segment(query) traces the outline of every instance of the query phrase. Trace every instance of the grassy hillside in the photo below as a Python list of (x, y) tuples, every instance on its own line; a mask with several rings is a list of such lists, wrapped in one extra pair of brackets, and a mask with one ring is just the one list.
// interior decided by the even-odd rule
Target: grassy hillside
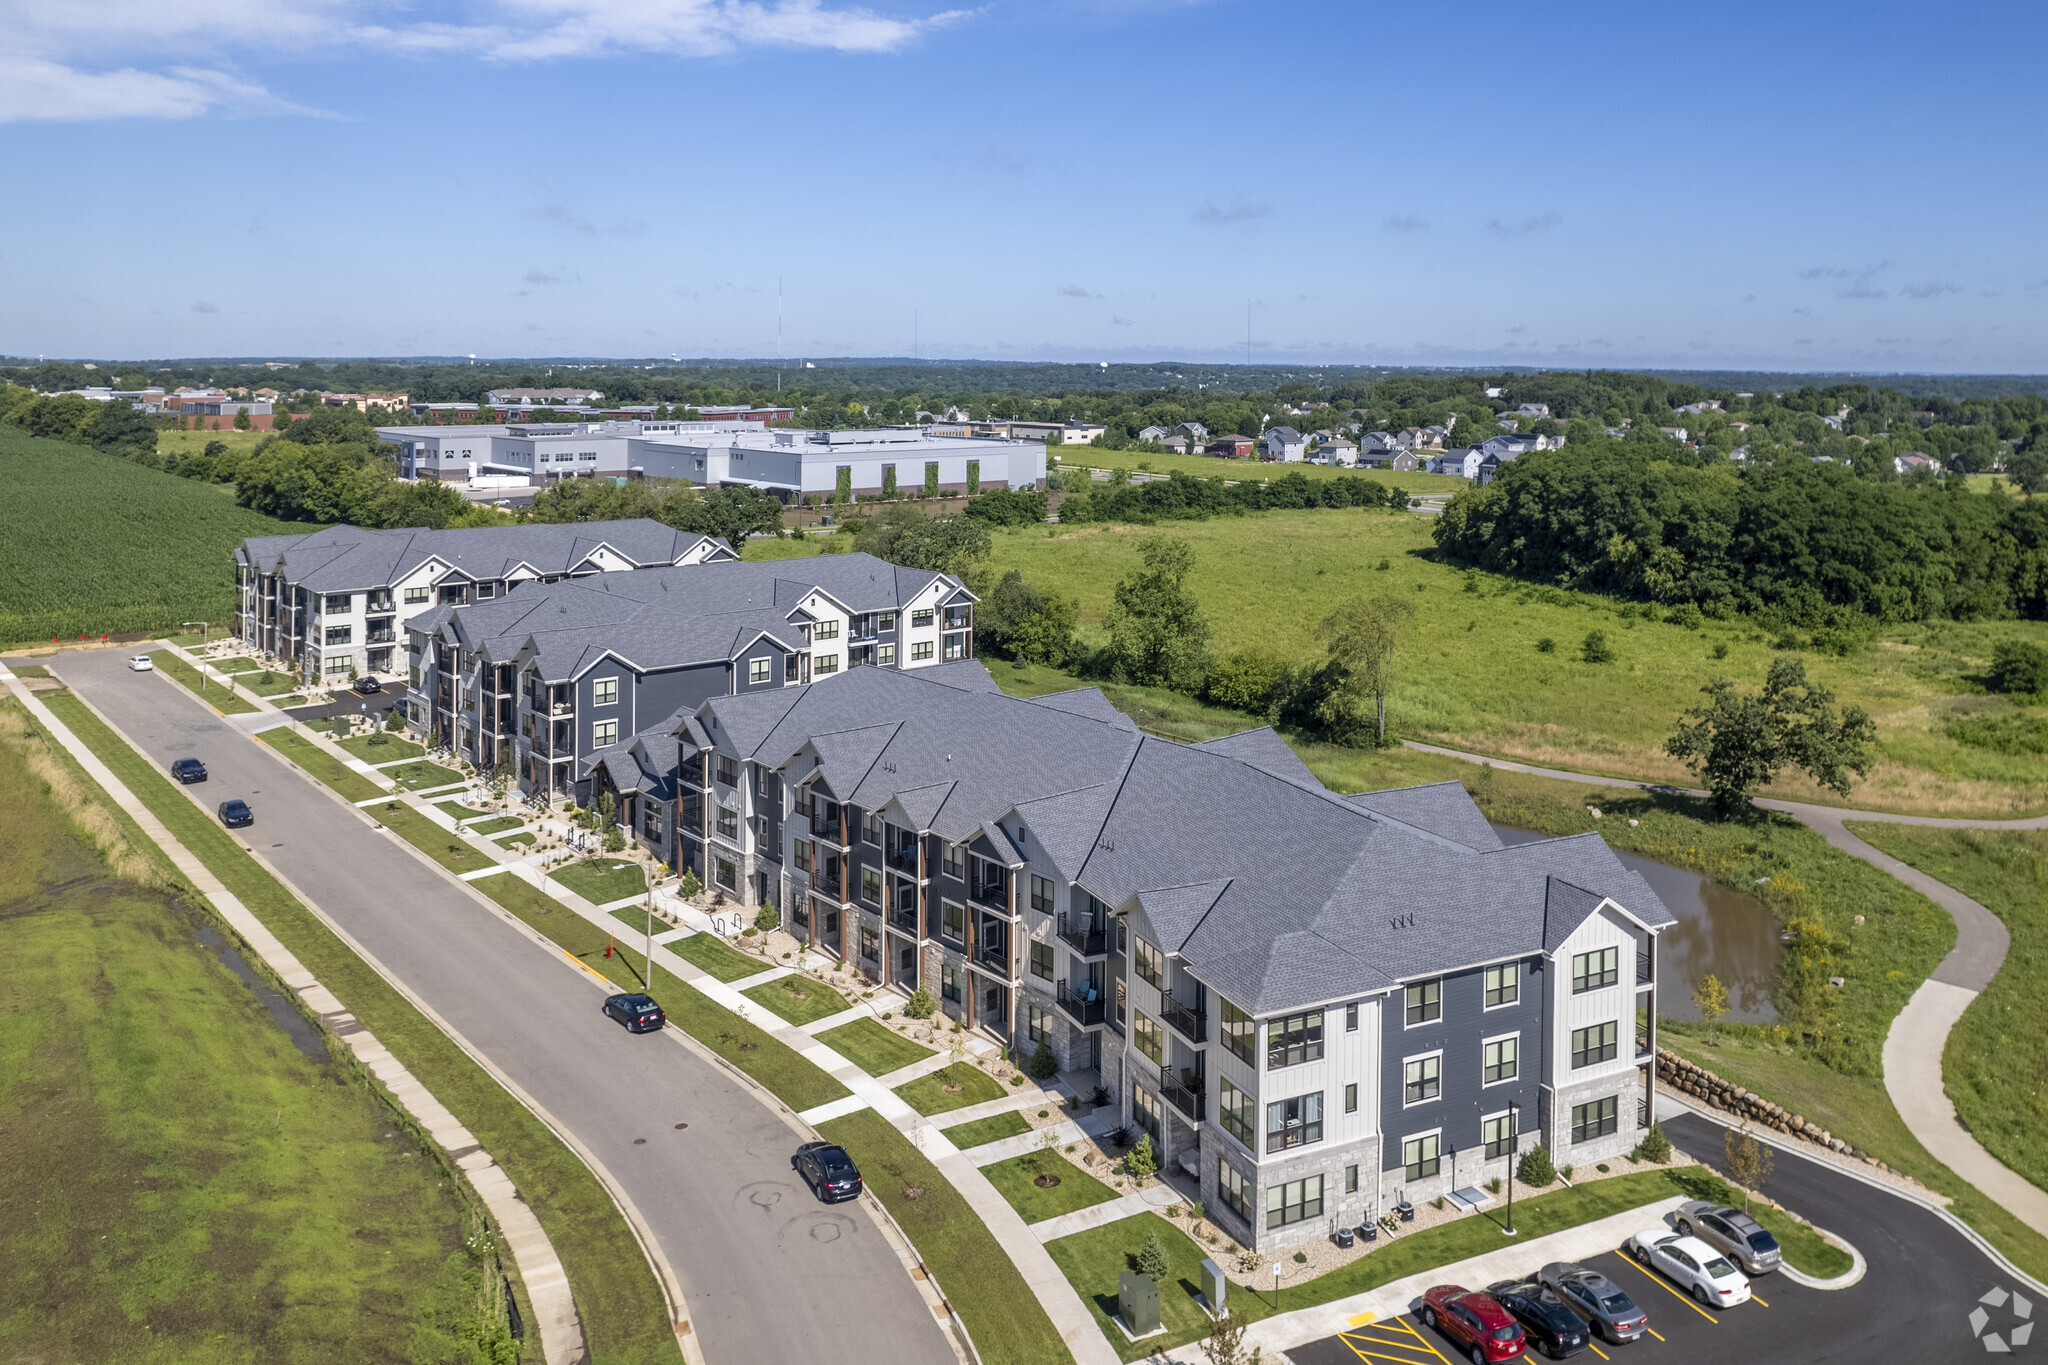
[(0, 645), (128, 632), (174, 630), (182, 620), (204, 619), (219, 626), (230, 619), (233, 604), (231, 551), (243, 537), (304, 530), (237, 507), (223, 489), (161, 473), (75, 445), (31, 437), (12, 427), (0, 429)]

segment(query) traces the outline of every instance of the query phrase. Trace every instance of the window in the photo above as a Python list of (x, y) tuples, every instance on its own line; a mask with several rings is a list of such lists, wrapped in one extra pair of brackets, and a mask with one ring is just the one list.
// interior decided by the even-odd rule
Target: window
[(431, 594), (429, 588), (424, 586), (409, 587), (404, 590), (403, 597), (404, 602), (409, 605), (425, 604), (429, 599)]
[(479, 600), (487, 600), (496, 597), (497, 587), (494, 583), (478, 584), (477, 593)]
[(719, 836), (728, 839), (736, 839), (738, 835), (738, 813), (733, 809), (722, 805), (717, 807), (716, 818), (716, 829)]
[(1411, 1026), (1440, 1020), (1442, 1016), (1441, 980), (1433, 980), (1409, 985), (1404, 990), (1405, 1026)]
[(1224, 1130), (1248, 1149), (1252, 1149), (1256, 1141), (1253, 1129), (1253, 1101), (1250, 1095), (1236, 1087), (1225, 1078), (1219, 1082), (1219, 1110)]
[(896, 629), (896, 612), (879, 612), (877, 619), (877, 628), (879, 632), (889, 632)]
[(1271, 1187), (1268, 1191), (1266, 1224), (1269, 1229), (1322, 1216), (1323, 1176), (1317, 1175)]
[(443, 604), (459, 604), (464, 601), (466, 590), (465, 585), (459, 584), (445, 584), (440, 587), (439, 594), (439, 601)]
[(1483, 1084), (1489, 1085), (1516, 1079), (1518, 1074), (1519, 1035), (1487, 1041), (1483, 1044)]
[(1344, 1113), (1356, 1113), (1358, 1106), (1358, 1083), (1347, 1083), (1344, 1088)]
[(1120, 1033), (1125, 1027), (1126, 993), (1126, 983), (1120, 975), (1114, 980), (1112, 1024)]
[(878, 646), (877, 661), (880, 666), (893, 666), (897, 660), (897, 646), (892, 643), (885, 643)]
[(964, 908), (959, 904), (947, 901), (942, 903), (941, 927), (943, 935), (958, 941), (964, 941)]
[(946, 875), (961, 879), (964, 875), (964, 845), (947, 843), (942, 845), (942, 870)]
[(1609, 947), (1575, 955), (1572, 964), (1572, 991), (1576, 994), (1615, 985), (1618, 978), (1618, 948)]
[(1317, 1092), (1270, 1103), (1266, 1107), (1266, 1148), (1269, 1153), (1318, 1142), (1322, 1137), (1322, 1093)]
[(1051, 1013), (1038, 1005), (1028, 1005), (1027, 1010), (1027, 1039), (1034, 1044), (1049, 1044), (1051, 1026)]
[(859, 950), (861, 958), (873, 961), (879, 961), (879, 933), (874, 927), (864, 924), (860, 928), (859, 939), (860, 946)]
[(1345, 1193), (1354, 1194), (1358, 1192), (1359, 1166), (1354, 1164), (1345, 1167)]
[(1402, 1147), (1405, 1180), (1414, 1181), (1437, 1174), (1440, 1168), (1440, 1135), (1435, 1132), (1404, 1140)]
[(1142, 938), (1137, 938), (1135, 942), (1134, 965), (1137, 977), (1156, 988), (1161, 988), (1163, 979), (1161, 956), (1158, 948)]
[(618, 682), (616, 678), (604, 678), (593, 681), (593, 705), (612, 705), (618, 702)]
[(592, 730), (592, 742), (595, 747), (607, 747), (617, 742), (618, 720), (602, 720), (594, 722)]
[(947, 962), (941, 966), (941, 995), (944, 1000), (958, 1004), (961, 999), (960, 970), (958, 966)]
[(1404, 1105), (1413, 1105), (1438, 1099), (1441, 1087), (1441, 1053), (1404, 1061)]
[(716, 877), (718, 885), (724, 889), (730, 891), (737, 890), (736, 871), (735, 863), (726, 859), (718, 859), (716, 863)]
[(1486, 1118), (1482, 1121), (1482, 1137), (1485, 1157), (1489, 1159), (1511, 1156), (1514, 1150), (1513, 1114), (1505, 1114)]
[(739, 768), (737, 757), (722, 754), (717, 756), (715, 772), (717, 782), (726, 786), (738, 786)]
[(1572, 1067), (1577, 1069), (1612, 1060), (1617, 1056), (1618, 1023), (1610, 1022), (1572, 1031)]
[(1218, 1160), (1218, 1191), (1225, 1204), (1239, 1217), (1249, 1223), (1251, 1216), (1250, 1201), (1253, 1189), (1253, 1182), (1238, 1172), (1226, 1162)]
[(944, 637), (944, 660), (951, 661), (966, 658), (968, 635), (964, 633), (950, 634)]
[(1323, 1057), (1323, 1035), (1324, 1013), (1318, 1010), (1289, 1016), (1276, 1020), (1268, 1026), (1267, 1067), (1273, 1070)]
[(1033, 975), (1049, 980), (1053, 977), (1055, 968), (1055, 955), (1052, 945), (1034, 940), (1030, 943), (1029, 956), (1029, 966)]
[(750, 685), (762, 685), (771, 682), (772, 662), (771, 658), (754, 658), (749, 661), (748, 681)]
[(1572, 1111), (1572, 1141), (1577, 1144), (1594, 1138), (1614, 1134), (1618, 1128), (1618, 1097), (1610, 1096), (1583, 1104), (1574, 1105)]
[(1254, 1020), (1227, 1000), (1219, 997), (1219, 1010), (1221, 1037), (1227, 1049), (1247, 1065), (1255, 1065), (1255, 1057), (1257, 1026)]
[(643, 801), (643, 817), (642, 828), (644, 836), (650, 840), (657, 841), (661, 838), (663, 819), (663, 808), (652, 799)]
[(1508, 964), (1501, 966), (1487, 968), (1484, 973), (1484, 1008), (1494, 1008), (1515, 1004), (1519, 998), (1519, 964)]
[(811, 872), (813, 861), (813, 846), (810, 841), (801, 839), (793, 841), (792, 852), (792, 860), (795, 867), (800, 871), (807, 873)]
[(870, 809), (863, 811), (861, 822), (862, 839), (867, 844), (879, 847), (883, 840), (882, 828), (883, 822), (877, 812)]
[(912, 611), (911, 616), (911, 624), (913, 628), (930, 628), (934, 623), (934, 609), (926, 608)]
[(912, 643), (910, 657), (913, 662), (930, 660), (933, 656), (934, 650), (933, 642), (928, 641)]
[(1355, 1003), (1346, 1005), (1346, 1018), (1345, 1027), (1347, 1032), (1356, 1032), (1359, 1026), (1359, 1006)]
[(324, 634), (324, 643), (329, 646), (346, 645), (352, 643), (352, 626), (326, 627)]
[(870, 904), (879, 906), (882, 902), (883, 894), (883, 878), (880, 869), (873, 867), (863, 867), (861, 875), (861, 895), (863, 900)]
[(1156, 1066), (1162, 1065), (1163, 1045), (1161, 1032), (1158, 1023), (1141, 1012), (1133, 1011), (1132, 1039), (1138, 1051)]
[(839, 661), (837, 654), (818, 654), (813, 656), (813, 676), (822, 676), (838, 672)]
[(352, 595), (347, 593), (326, 595), (324, 599), (324, 611), (328, 614), (346, 614), (350, 612), (352, 607)]
[(840, 623), (836, 620), (820, 620), (813, 625), (813, 642), (837, 639), (840, 633)]
[(342, 655), (325, 659), (325, 671), (329, 674), (344, 674), (352, 667), (350, 656)]
[(1052, 914), (1055, 907), (1055, 891), (1054, 882), (1032, 873), (1030, 880), (1030, 905), (1033, 910)]

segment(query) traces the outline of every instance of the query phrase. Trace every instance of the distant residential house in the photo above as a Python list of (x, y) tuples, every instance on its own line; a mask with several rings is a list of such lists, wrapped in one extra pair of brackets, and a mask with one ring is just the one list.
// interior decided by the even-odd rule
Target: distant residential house
[(1177, 430), (1185, 434), (1193, 440), (1199, 442), (1206, 442), (1209, 437), (1209, 431), (1202, 423), (1190, 421), (1179, 424)]
[(1546, 403), (1520, 404), (1517, 409), (1518, 414), (1535, 418), (1547, 418), (1551, 416), (1551, 411)]
[(1480, 465), (1485, 457), (1484, 452), (1475, 448), (1452, 448), (1430, 458), (1427, 466), (1428, 472), (1451, 475), (1472, 480), (1477, 480)]
[(1136, 439), (1142, 442), (1159, 441), (1164, 441), (1174, 433), (1170, 428), (1157, 425), (1152, 425), (1144, 428), (1137, 434)]
[(1358, 463), (1359, 449), (1357, 445), (1342, 436), (1327, 436), (1319, 439), (1318, 443), (1308, 457), (1312, 462), (1344, 467), (1354, 466)]
[[(1409, 427), (1394, 436), (1394, 445), (1399, 449), (1411, 451), (1421, 449), (1441, 449), (1443, 445), (1441, 428), (1427, 428)], [(1432, 432), (1436, 434), (1432, 443)]]
[(1474, 447), (1482, 457), (1494, 455), (1504, 455), (1509, 458), (1540, 449), (1548, 448), (1546, 438), (1529, 435), (1500, 434), (1489, 438)]
[(1944, 472), (1944, 466), (1939, 460), (1922, 452), (1911, 452), (1895, 457), (1893, 463), (1896, 472), (1902, 475), (1923, 469), (1932, 471), (1938, 474)]
[(1496, 428), (1504, 432), (1515, 432), (1519, 430), (1519, 424), (1514, 417), (1503, 415), (1496, 419)]
[(1723, 410), (1721, 400), (1702, 400), (1697, 402), (1679, 406), (1673, 409), (1675, 413), (1696, 415), (1711, 411), (1717, 412)]
[(1257, 442), (1250, 437), (1239, 435), (1228, 435), (1208, 443), (1204, 448), (1206, 453), (1226, 458), (1250, 458), (1257, 452)]
[(1388, 450), (1398, 448), (1396, 437), (1383, 430), (1362, 434), (1359, 444), (1361, 452), (1369, 452), (1379, 450)]
[(1290, 462), (1301, 462), (1305, 457), (1307, 449), (1307, 437), (1291, 426), (1279, 425), (1267, 429), (1259, 440), (1261, 457), (1269, 461)]
[(1516, 452), (1488, 453), (1479, 462), (1476, 472), (1476, 482), (1482, 485), (1490, 483), (1497, 474), (1501, 466), (1514, 461), (1518, 457)]
[(1684, 427), (1659, 427), (1660, 432), (1667, 437), (1682, 443), (1686, 442), (1689, 437), (1688, 429)]
[(1843, 430), (1844, 420), (1841, 416), (1823, 416), (1822, 421), (1828, 428), (1838, 431)]
[(1747, 444), (1734, 448), (1730, 453), (1729, 457), (1732, 462), (1745, 463), (1750, 459), (1750, 448)]
[(1504, 391), (1501, 387), (1488, 386), (1483, 389), (1484, 396), (1490, 399), (1497, 399), (1503, 397)]
[(1186, 454), (1197, 448), (1198, 443), (1188, 436), (1181, 434), (1175, 434), (1160, 438), (1160, 443), (1167, 452)]
[(344, 393), (324, 392), (320, 395), (323, 405), (331, 407), (348, 407), (366, 413), (371, 407), (396, 408), (410, 407), (410, 394), (402, 392), (360, 393)]
[(1396, 472), (1413, 472), (1422, 467), (1423, 459), (1414, 452), (1405, 450), (1382, 450), (1359, 456), (1360, 466), (1390, 470)]
[(1447, 427), (1432, 424), (1423, 428), (1423, 447), (1430, 449), (1443, 449), (1451, 433)]

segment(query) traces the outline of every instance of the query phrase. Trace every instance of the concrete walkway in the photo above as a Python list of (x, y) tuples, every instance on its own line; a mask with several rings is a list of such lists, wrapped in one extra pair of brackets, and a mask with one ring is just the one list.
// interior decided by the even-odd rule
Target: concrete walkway
[[(1995, 977), (2011, 946), (2006, 926), (1982, 904), (1875, 848), (1845, 828), (1850, 821), (1952, 829), (2023, 830), (2048, 829), (2048, 816), (2002, 820), (1907, 815), (1847, 809), (1808, 803), (1756, 798), (1756, 807), (1793, 817), (1821, 835), (1832, 846), (1883, 871), (1942, 906), (1957, 925), (1957, 942), (1891, 1023), (1882, 1051), (1885, 1087), (1908, 1130), (1938, 1160), (2040, 1234), (2048, 1237), (2048, 1193), (1998, 1160), (1963, 1127), (1944, 1089), (1943, 1056), (1949, 1034), (1968, 1006)], [(1515, 772), (1595, 786), (1705, 797), (1705, 791), (1536, 767), (1407, 740), (1405, 747)]]
[(0, 667), (0, 680), (167, 856), (190, 883), (281, 979), (423, 1127), (463, 1172), (503, 1233), (539, 1326), (546, 1365), (573, 1365), (589, 1358), (583, 1331), (561, 1262), (535, 1215), (480, 1143), (271, 933), (66, 726), (7, 670)]
[(1120, 1197), (1027, 1225), (1041, 1243), (1050, 1243), (1061, 1238), (1152, 1211), (1163, 1206), (1152, 1203), (1145, 1196), (1153, 1191), (1134, 1191)]

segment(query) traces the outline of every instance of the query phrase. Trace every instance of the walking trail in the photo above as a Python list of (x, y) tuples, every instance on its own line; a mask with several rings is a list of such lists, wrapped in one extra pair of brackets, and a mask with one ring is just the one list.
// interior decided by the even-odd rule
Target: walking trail
[[(2011, 943), (2003, 923), (1982, 904), (1871, 846), (1845, 828), (1849, 820), (1954, 829), (2023, 830), (2048, 829), (2048, 816), (2006, 820), (1900, 815), (1757, 797), (1753, 805), (1793, 817), (1817, 832), (1831, 845), (1891, 875), (1941, 906), (1957, 924), (1957, 943), (1894, 1019), (1883, 1046), (1884, 1081), (1889, 1095), (1910, 1132), (1938, 1160), (2038, 1232), (2048, 1236), (2048, 1193), (2000, 1162), (1963, 1127), (1943, 1087), (1942, 1059), (1949, 1034), (1968, 1006), (1997, 974)], [(1706, 796), (1702, 790), (1532, 766), (1408, 740), (1405, 747), (1503, 770), (1587, 785), (1640, 790), (1653, 793)]]

